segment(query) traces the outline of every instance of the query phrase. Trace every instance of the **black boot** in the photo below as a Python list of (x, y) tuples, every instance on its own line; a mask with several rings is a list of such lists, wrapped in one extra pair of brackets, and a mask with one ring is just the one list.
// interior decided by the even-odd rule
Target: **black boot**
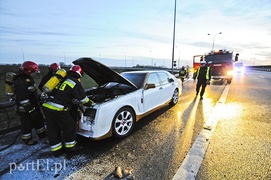
[(82, 150), (84, 148), (81, 146), (76, 144), (76, 145), (71, 148), (66, 148), (66, 151), (67, 153), (72, 152), (70, 153), (75, 152)]
[(44, 131), (40, 133), (37, 133), (38, 137), (41, 139), (45, 138), (46, 136), (47, 138), (47, 133), (48, 132)]
[(39, 142), (38, 141), (31, 139), (23, 139), (24, 143), (27, 145), (32, 146), (30, 145), (35, 145)]
[(56, 157), (58, 157), (62, 155), (63, 153), (63, 149), (62, 148), (56, 151), (51, 151), (52, 154)]

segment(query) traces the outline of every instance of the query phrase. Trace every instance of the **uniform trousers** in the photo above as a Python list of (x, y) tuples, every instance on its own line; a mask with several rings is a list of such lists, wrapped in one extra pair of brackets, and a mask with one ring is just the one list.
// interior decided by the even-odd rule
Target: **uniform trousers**
[(201, 86), (201, 88), (200, 96), (202, 97), (204, 95), (206, 86), (206, 80), (199, 80), (197, 81), (196, 90), (197, 95), (199, 92)]
[(28, 112), (21, 112), (17, 110), (17, 113), (20, 117), (21, 127), (22, 139), (28, 141), (32, 139), (32, 130), (34, 127), (36, 131), (39, 138), (43, 138), (46, 136), (46, 132), (44, 124), (44, 119), (42, 114), (40, 111), (39, 107), (37, 107), (35, 108), (37, 109), (30, 113)]
[(45, 115), (45, 117), (47, 128), (48, 138), (50, 146), (53, 146), (60, 143), (64, 142), (64, 144), (76, 141), (76, 121), (74, 121), (73, 117), (70, 111), (60, 111), (52, 110), (47, 108), (43, 108), (43, 111)]

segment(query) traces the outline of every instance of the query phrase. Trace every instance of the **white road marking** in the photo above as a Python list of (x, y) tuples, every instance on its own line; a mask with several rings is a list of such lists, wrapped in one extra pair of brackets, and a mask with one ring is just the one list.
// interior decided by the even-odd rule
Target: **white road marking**
[(174, 176), (172, 180), (193, 180), (195, 179), (199, 169), (201, 165), (206, 152), (209, 144), (209, 141), (216, 126), (219, 116), (219, 115), (223, 109), (221, 108), (223, 105), (226, 99), (230, 86), (230, 84), (227, 84), (220, 98), (216, 104), (211, 115), (204, 126), (204, 128), (200, 133), (196, 139), (190, 150), (186, 156), (184, 160), (178, 170)]

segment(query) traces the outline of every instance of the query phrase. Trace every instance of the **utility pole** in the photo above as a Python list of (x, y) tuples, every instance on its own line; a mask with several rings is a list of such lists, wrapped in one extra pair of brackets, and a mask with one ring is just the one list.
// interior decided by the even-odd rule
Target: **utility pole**
[(174, 13), (174, 20), (173, 35), (173, 39), (172, 54), (172, 68), (171, 69), (173, 75), (174, 58), (174, 54), (175, 42), (175, 32), (176, 18), (176, 1), (178, 0), (175, 0)]
[(25, 62), (24, 52), (22, 48), (21, 49), (23, 58), (23, 62)]

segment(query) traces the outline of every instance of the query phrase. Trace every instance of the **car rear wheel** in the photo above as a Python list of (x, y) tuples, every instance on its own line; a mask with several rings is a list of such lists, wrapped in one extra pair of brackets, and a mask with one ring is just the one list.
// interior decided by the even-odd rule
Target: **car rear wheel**
[(132, 108), (125, 107), (118, 110), (118, 111), (115, 115), (112, 123), (112, 128), (114, 137), (119, 138), (123, 138), (129, 135), (132, 131), (134, 127), (135, 121), (135, 117), (134, 112), (130, 109)]
[(170, 105), (176, 105), (178, 102), (179, 94), (178, 89), (175, 89), (171, 100)]

